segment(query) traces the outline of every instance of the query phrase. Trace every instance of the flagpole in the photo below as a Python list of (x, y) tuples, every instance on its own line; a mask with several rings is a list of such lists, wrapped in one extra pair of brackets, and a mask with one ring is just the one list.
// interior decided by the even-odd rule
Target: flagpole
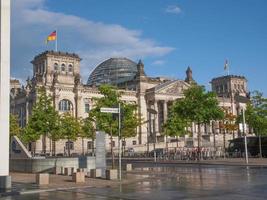
[(56, 35), (55, 48), (56, 53), (58, 50), (58, 30), (56, 28)]

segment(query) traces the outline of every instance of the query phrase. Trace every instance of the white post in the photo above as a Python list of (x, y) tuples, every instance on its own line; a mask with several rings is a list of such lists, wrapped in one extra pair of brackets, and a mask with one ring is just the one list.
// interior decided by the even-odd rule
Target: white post
[(247, 143), (247, 139), (245, 127), (245, 115), (244, 108), (242, 109), (243, 119), (243, 129), (245, 144), (245, 150), (246, 164), (248, 164), (248, 154)]
[(119, 111), (118, 115), (119, 113), (118, 120), (118, 124), (119, 122), (118, 127), (119, 135), (118, 133), (119, 141), (119, 145), (118, 143), (119, 149), (119, 178), (120, 182), (122, 178), (121, 165), (121, 105), (119, 102), (119, 110), (117, 111)]
[(1, 149), (0, 154), (0, 189), (5, 189), (11, 187), (11, 179), (9, 175), (9, 112), (10, 104), (9, 106), (10, 77), (10, 0), (0, 0), (0, 10), (1, 8), (0, 17), (0, 47), (1, 45), (0, 52), (0, 125), (1, 129), (0, 136), (0, 145)]

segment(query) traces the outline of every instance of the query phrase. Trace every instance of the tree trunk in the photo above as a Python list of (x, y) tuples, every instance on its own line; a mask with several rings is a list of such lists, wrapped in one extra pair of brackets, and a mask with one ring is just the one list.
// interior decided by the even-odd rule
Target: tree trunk
[(262, 147), (261, 140), (261, 136), (259, 134), (259, 157), (262, 158)]
[(177, 152), (179, 147), (179, 143), (178, 136), (176, 136), (176, 143), (175, 154)]
[(226, 137), (225, 139), (226, 135), (226, 129), (224, 129), (223, 136), (223, 150), (224, 160), (226, 156), (226, 143), (225, 145), (226, 141)]
[(112, 131), (112, 127), (110, 130), (110, 137), (111, 145), (111, 149), (112, 163), (112, 169), (114, 169), (115, 165), (114, 155), (113, 148), (113, 140)]
[(215, 160), (216, 156), (216, 132), (214, 128), (213, 131), (213, 138), (214, 136), (213, 140), (214, 150), (213, 154), (215, 155), (213, 155)]
[(200, 127), (201, 129), (200, 124), (198, 121), (197, 125), (198, 123), (198, 136), (197, 134), (198, 140), (198, 145), (197, 156), (198, 162), (201, 158), (200, 145), (201, 140), (200, 136), (201, 138), (201, 132)]
[(42, 151), (45, 155), (46, 153), (46, 134), (43, 135), (42, 144)]
[(52, 140), (53, 139), (49, 138), (49, 154), (51, 157), (52, 153)]
[(32, 143), (32, 148), (33, 156), (35, 156), (36, 150), (36, 141), (35, 141), (33, 142)]
[(84, 153), (84, 137), (82, 137), (82, 155), (86, 155)]
[(52, 140), (52, 156), (55, 156), (56, 154), (56, 142), (53, 138)]
[(94, 143), (95, 139), (93, 137), (92, 140), (92, 154), (93, 156), (95, 152)]
[(68, 137), (68, 146), (67, 144), (68, 150), (67, 148), (68, 152), (68, 156), (70, 157), (70, 139)]

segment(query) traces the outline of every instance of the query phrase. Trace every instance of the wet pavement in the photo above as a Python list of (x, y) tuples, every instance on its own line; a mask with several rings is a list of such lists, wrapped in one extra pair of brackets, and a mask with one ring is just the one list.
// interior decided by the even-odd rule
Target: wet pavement
[[(261, 167), (226, 166), (184, 165), (176, 167), (160, 165), (156, 167), (142, 168), (137, 169), (127, 174), (136, 177), (136, 181), (134, 182), (115, 187), (95, 188), (88, 188), (71, 190), (65, 191), (45, 192), (37, 194), (31, 194), (0, 198), (0, 199), (13, 200), (23, 200), (36, 199), (40, 200), (51, 199), (56, 200), (87, 199), (102, 200), (121, 199), (125, 200), (138, 199), (206, 199), (236, 199), (241, 200), (246, 199), (253, 200), (262, 199), (267, 199), (267, 168)], [(126, 174), (123, 178), (127, 178)]]

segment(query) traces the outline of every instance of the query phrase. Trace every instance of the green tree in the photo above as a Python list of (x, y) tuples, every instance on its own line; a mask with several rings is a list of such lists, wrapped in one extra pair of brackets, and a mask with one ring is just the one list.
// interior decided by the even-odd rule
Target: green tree
[[(126, 144), (126, 138), (135, 137), (137, 134), (137, 128), (140, 124), (141, 126), (141, 121), (137, 113), (137, 105), (133, 104), (127, 104), (123, 103), (121, 106), (121, 117), (122, 115), (121, 122), (121, 137), (124, 142), (124, 144)], [(125, 150), (125, 145), (123, 147), (123, 153)]]
[(82, 139), (82, 143), (83, 155), (84, 153), (84, 138), (88, 138), (92, 139), (92, 146), (93, 144), (92, 150), (94, 154), (94, 148), (95, 132), (96, 132), (95, 127), (93, 123), (93, 120), (89, 117), (86, 118), (81, 120), (81, 127), (82, 125), (81, 130), (80, 136)]
[[(262, 93), (258, 91), (254, 91), (250, 101), (247, 104), (245, 112), (245, 116), (246, 124), (248, 124), (250, 132), (252, 133), (252, 132), (256, 134), (259, 138), (259, 141), (260, 157), (262, 153), (261, 148), (261, 136), (266, 135), (267, 135), (267, 98), (264, 98)], [(243, 119), (242, 112), (238, 117), (238, 123), (242, 123)]]
[(179, 143), (178, 138), (185, 135), (185, 134), (189, 133), (186, 129), (190, 124), (191, 123), (187, 121), (187, 119), (181, 117), (175, 112), (174, 107), (172, 107), (168, 115), (168, 118), (166, 122), (163, 127), (164, 127), (164, 133), (166, 136), (175, 137), (176, 137), (176, 141), (177, 143), (176, 150), (179, 146)]
[(36, 152), (36, 141), (41, 138), (39, 137), (41, 136), (40, 132), (37, 132), (36, 129), (37, 126), (36, 125), (34, 122), (34, 118), (31, 117), (29, 120), (28, 124), (27, 125), (22, 131), (22, 133), (23, 133), (21, 138), (24, 143), (31, 143), (32, 147), (32, 149), (31, 151), (34, 156)]
[(52, 140), (56, 140), (59, 133), (59, 132), (55, 130), (59, 130), (58, 125), (58, 114), (52, 104), (52, 98), (46, 94), (46, 90), (45, 87), (40, 87), (39, 89), (38, 87), (38, 92), (37, 101), (33, 107), (32, 114), (26, 127), (24, 131), (24, 136), (25, 140), (29, 141), (34, 142), (40, 138), (42, 136), (43, 136), (42, 143), (42, 153), (46, 153), (47, 148), (46, 143), (46, 138), (51, 136)]
[(10, 119), (9, 117), (10, 123), (10, 136), (20, 136), (21, 131), (22, 131), (18, 123), (18, 119), (17, 115), (10, 114)]
[(177, 120), (178, 126), (173, 128), (178, 132), (187, 126), (187, 123), (195, 122), (198, 127), (198, 159), (200, 159), (200, 149), (201, 133), (200, 129), (202, 124), (208, 123), (212, 120), (218, 120), (223, 118), (224, 114), (222, 110), (219, 106), (219, 104), (215, 93), (211, 92), (206, 92), (204, 87), (196, 85), (193, 85), (188, 89), (184, 91), (184, 99), (179, 99), (174, 103), (172, 108), (173, 110), (173, 114), (174, 120)]
[(61, 116), (60, 121), (61, 122), (60, 124), (61, 138), (63, 139), (67, 139), (68, 144), (67, 146), (68, 156), (70, 156), (70, 143), (71, 141), (75, 141), (79, 135), (82, 131), (81, 130), (81, 125), (79, 121), (75, 118), (68, 112), (66, 113), (65, 113)]
[(121, 122), (122, 126), (121, 133), (121, 138), (132, 137), (136, 135), (136, 129), (140, 121), (136, 114), (135, 109), (136, 111), (136, 105), (127, 104), (120, 100), (121, 94), (117, 91), (115, 87), (108, 85), (102, 85), (98, 88), (103, 97), (95, 99), (96, 103), (94, 108), (90, 111), (89, 115), (91, 119), (95, 120), (97, 130), (104, 131), (109, 134), (110, 138), (111, 148), (112, 162), (112, 166), (114, 169), (114, 162), (113, 141), (113, 137), (118, 135), (118, 119), (117, 114), (115, 115), (111, 113), (101, 113), (100, 110), (103, 107), (118, 107), (120, 102), (123, 113), (123, 117)]
[(247, 108), (245, 112), (246, 118), (246, 123), (250, 126), (248, 127), (252, 128), (254, 133), (259, 136), (263, 135), (267, 135), (267, 98), (264, 98), (262, 93), (261, 93), (257, 91), (254, 92), (250, 102), (247, 104)]
[(226, 143), (226, 133), (228, 134), (232, 133), (234, 139), (234, 131), (238, 130), (238, 125), (236, 124), (237, 116), (230, 112), (229, 112), (227, 108), (223, 108), (224, 114), (225, 112), (223, 120), (220, 123), (219, 128), (222, 130), (223, 134), (223, 143), (224, 155), (225, 157)]

